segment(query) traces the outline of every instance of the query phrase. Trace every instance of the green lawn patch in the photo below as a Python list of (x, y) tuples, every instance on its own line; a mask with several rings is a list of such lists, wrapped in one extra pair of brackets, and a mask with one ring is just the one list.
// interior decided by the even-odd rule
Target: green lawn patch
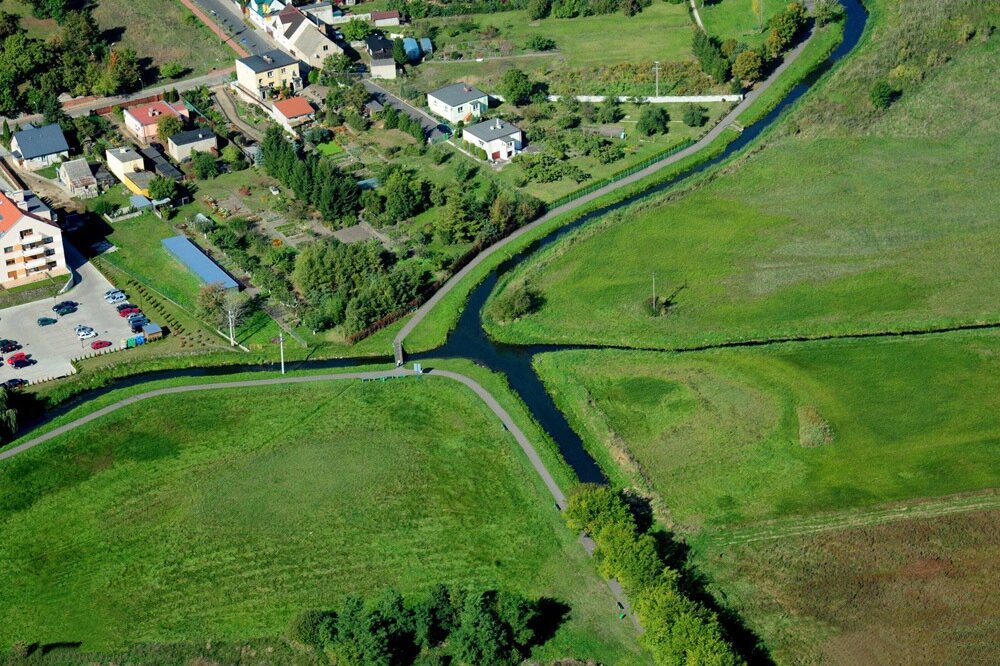
[[(727, 341), (928, 327), (998, 319), (997, 227), (987, 222), (1000, 203), (995, 192), (979, 185), (1000, 179), (1000, 165), (990, 157), (1000, 146), (1000, 120), (988, 111), (999, 101), (995, 88), (983, 85), (982, 75), (1000, 63), (1000, 41), (994, 39), (965, 46), (950, 63), (935, 70), (925, 85), (859, 132), (839, 131), (826, 135), (816, 124), (822, 97), (814, 97), (788, 121), (792, 125), (809, 122), (810, 131), (774, 139), (769, 148), (747, 159), (741, 171), (670, 203), (650, 204), (604, 219), (520, 266), (511, 280), (528, 279), (545, 293), (545, 305), (538, 313), (503, 326), (488, 323), (491, 333), (503, 340), (521, 342), (567, 342), (669, 348)], [(672, 297), (668, 315), (652, 318), (647, 305), (655, 272), (660, 296)], [(838, 90), (839, 75), (853, 76), (846, 66), (831, 77), (832, 90)]]
[(448, 380), (428, 377), (384, 382), (337, 382), (161, 397), (121, 411), (0, 465), (1, 580), (5, 578), (0, 646), (19, 640), (83, 640), (85, 649), (114, 649), (132, 642), (219, 641), (277, 636), (300, 609), (330, 607), (349, 594), (370, 595), (391, 585), (405, 592), (422, 591), (437, 581), (482, 588), (492, 586), (560, 599), (572, 606), (572, 614), (537, 658), (594, 658), (606, 663), (642, 663), (630, 624), (617, 620), (615, 603), (512, 439), (477, 397)]
[(344, 152), (342, 147), (340, 147), (336, 142), (330, 141), (316, 146), (317, 151), (322, 155), (327, 156), (333, 156)]
[(763, 16), (763, 22), (759, 21), (753, 10), (754, 0), (724, 0), (710, 3), (699, 2), (699, 13), (705, 26), (706, 32), (720, 41), (731, 38), (751, 46), (760, 46), (767, 36), (767, 22), (786, 6), (787, 2), (760, 0)]
[(648, 352), (563, 352), (542, 356), (535, 362), (549, 390), (605, 466), (619, 465), (621, 483), (639, 482), (655, 492), (676, 523), (687, 533), (704, 526), (717, 528), (793, 516), (801, 516), (995, 487), (1000, 481), (1000, 429), (994, 416), (1000, 408), (1000, 333), (945, 334), (921, 338), (823, 342), (676, 354)]
[(52, 180), (56, 179), (58, 176), (58, 172), (59, 164), (54, 164), (34, 172), (36, 175)]
[(63, 286), (65, 286), (68, 276), (60, 276), (56, 278), (50, 278), (31, 283), (10, 288), (0, 288), (0, 309), (44, 299), (55, 297)]

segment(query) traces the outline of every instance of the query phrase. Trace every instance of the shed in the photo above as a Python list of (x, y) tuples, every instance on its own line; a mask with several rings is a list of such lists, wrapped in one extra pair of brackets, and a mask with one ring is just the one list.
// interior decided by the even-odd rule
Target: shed
[(419, 44), (422, 51), (425, 56), (433, 53), (432, 39), (426, 37), (419, 40)]
[(421, 50), (417, 40), (411, 37), (407, 37), (403, 39), (403, 44), (407, 59), (411, 62), (415, 62), (419, 60), (421, 55)]
[(144, 210), (152, 207), (152, 203), (146, 196), (135, 194), (129, 197), (131, 207), (137, 210)]
[(143, 334), (146, 341), (151, 341), (159, 339), (163, 337), (163, 332), (161, 327), (154, 323), (149, 323), (142, 327)]

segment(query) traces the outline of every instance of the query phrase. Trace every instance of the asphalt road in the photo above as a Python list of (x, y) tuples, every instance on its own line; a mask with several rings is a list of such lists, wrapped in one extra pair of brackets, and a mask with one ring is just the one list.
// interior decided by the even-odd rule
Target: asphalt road
[(421, 123), (427, 135), (432, 141), (436, 141), (446, 136), (438, 127), (444, 121), (439, 121), (428, 114), (391, 93), (366, 77), (362, 82), (374, 99), (384, 105), (388, 104)]
[(229, 0), (192, 0), (199, 6), (226, 32), (241, 46), (252, 54), (260, 54), (277, 47), (267, 39), (263, 32), (254, 29), (244, 23), (242, 15), (237, 5)]
[(520, 237), (559, 216), (579, 208), (598, 198), (634, 183), (695, 154), (710, 144), (735, 122), (739, 116), (795, 62), (815, 34), (811, 33), (786, 55), (783, 61), (760, 86), (750, 92), (711, 130), (697, 142), (661, 161), (633, 174), (551, 210), (535, 221), (521, 228), (486, 248), (451, 278), (424, 303), (395, 336), (393, 344), (395, 358), (398, 364), (404, 360), (404, 340), (439, 302), (467, 276), (493, 254), (502, 249)]

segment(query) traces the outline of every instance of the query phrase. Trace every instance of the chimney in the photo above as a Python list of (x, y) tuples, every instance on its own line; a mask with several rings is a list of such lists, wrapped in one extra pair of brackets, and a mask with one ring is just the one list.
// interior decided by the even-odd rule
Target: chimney
[(498, 132), (501, 128), (502, 124), (501, 120), (497, 117), (496, 122), (494, 129), (498, 130)]

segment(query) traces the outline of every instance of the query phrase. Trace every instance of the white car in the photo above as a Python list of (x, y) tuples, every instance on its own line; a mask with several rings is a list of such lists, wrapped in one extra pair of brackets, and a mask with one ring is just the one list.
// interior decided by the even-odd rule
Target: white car
[(89, 327), (85, 326), (78, 326), (76, 329), (76, 333), (79, 339), (84, 340), (98, 336), (95, 330)]
[(127, 301), (127, 297), (123, 292), (119, 292), (111, 296), (106, 297), (105, 300), (109, 303), (114, 305), (120, 303)]
[(120, 293), (123, 291), (117, 288), (113, 288), (105, 292), (103, 296), (105, 298), (107, 298), (113, 295)]

